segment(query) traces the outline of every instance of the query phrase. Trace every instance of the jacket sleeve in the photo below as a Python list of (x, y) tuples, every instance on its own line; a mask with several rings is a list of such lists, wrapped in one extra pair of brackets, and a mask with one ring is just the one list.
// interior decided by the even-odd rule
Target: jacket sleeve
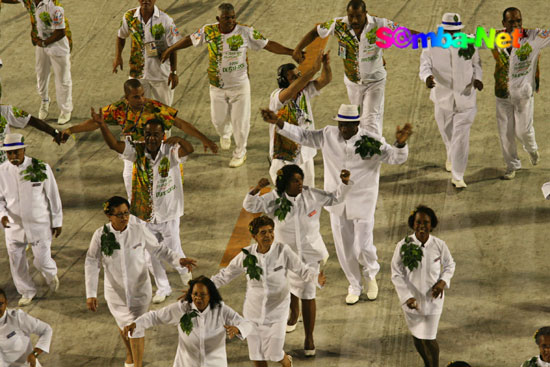
[(250, 195), (248, 192), (243, 202), (243, 208), (250, 213), (264, 213), (272, 215), (274, 211), (274, 204), (276, 199), (274, 196), (273, 191), (264, 195), (260, 195), (259, 193), (255, 195)]
[(397, 245), (395, 250), (393, 256), (391, 264), (391, 279), (393, 283), (399, 298), (401, 304), (405, 304), (407, 300), (414, 297), (413, 293), (411, 291), (408, 287), (405, 278), (406, 274), (406, 270), (401, 258), (400, 251), (403, 241), (400, 241)]
[(50, 210), (51, 224), (52, 228), (62, 227), (63, 218), (62, 207), (61, 199), (59, 193), (58, 188), (53, 172), (48, 164), (46, 164), (47, 173), (47, 177), (44, 181), (44, 188), (47, 199), (49, 203)]
[(440, 279), (445, 281), (446, 285), (446, 289), (450, 287), (450, 281), (454, 274), (456, 264), (445, 242), (443, 242), (442, 247), (441, 260), (441, 264), (443, 268)]
[(473, 72), (473, 79), (482, 81), (482, 76), (483, 78), (481, 59), (479, 53), (480, 52), (476, 49), (473, 56), (472, 60)]
[(348, 193), (352, 188), (354, 184), (351, 179), (347, 184), (340, 183), (336, 191), (330, 192), (314, 188), (311, 188), (310, 190), (315, 200), (321, 207), (328, 206), (332, 206), (337, 205), (345, 201)]
[(420, 59), (419, 78), (424, 82), (426, 82), (426, 80), (430, 75), (434, 75), (432, 70), (433, 66), (431, 55), (431, 51), (430, 53), (429, 49), (424, 49), (421, 54)]
[(226, 284), (227, 284), (241, 274), (245, 272), (245, 270), (243, 266), (244, 254), (242, 251), (238, 255), (233, 258), (227, 267), (220, 269), (218, 273), (211, 277), (212, 282), (216, 285), (217, 288)]
[(300, 277), (306, 282), (314, 281), (319, 288), (322, 288), (318, 283), (318, 279), (319, 271), (311, 267), (304, 263), (296, 253), (287, 245), (283, 245), (283, 251), (286, 262), (286, 267), (290, 270), (295, 273)]
[(403, 148), (399, 148), (393, 145), (388, 144), (384, 139), (382, 139), (381, 154), (381, 161), (388, 164), (397, 165), (404, 163), (408, 157), (408, 143)]
[(162, 243), (159, 243), (156, 238), (144, 225), (140, 225), (143, 234), (145, 246), (146, 250), (153, 256), (157, 258), (162, 259), (169, 263), (176, 268), (182, 268), (179, 262), (180, 256)]
[(142, 315), (135, 320), (136, 325), (136, 329), (145, 330), (151, 327), (159, 325), (177, 325), (179, 322), (183, 314), (180, 302), (179, 301), (172, 304), (162, 308), (158, 310), (150, 311)]
[(320, 149), (323, 147), (324, 141), (324, 130), (307, 130), (295, 125), (284, 122), (283, 129), (276, 128), (277, 133), (295, 142), (311, 148)]
[(86, 297), (89, 298), (97, 298), (97, 292), (101, 262), (101, 239), (102, 229), (98, 229), (94, 234), (91, 241), (89, 248), (86, 255), (85, 264), (85, 275)]
[(38, 335), (38, 340), (35, 345), (35, 348), (38, 348), (47, 353), (49, 353), (53, 331), (50, 325), (38, 319), (33, 317), (21, 310), (17, 310), (17, 315), (19, 326), (22, 331), (28, 335), (33, 334)]
[(224, 320), (224, 325), (228, 325), (235, 326), (239, 329), (240, 335), (237, 335), (238, 338), (242, 340), (246, 338), (251, 332), (253, 327), (251, 323), (240, 315), (230, 307), (222, 303), (222, 312)]
[(8, 216), (7, 205), (7, 201), (1, 189), (0, 192), (0, 219), (5, 216)]

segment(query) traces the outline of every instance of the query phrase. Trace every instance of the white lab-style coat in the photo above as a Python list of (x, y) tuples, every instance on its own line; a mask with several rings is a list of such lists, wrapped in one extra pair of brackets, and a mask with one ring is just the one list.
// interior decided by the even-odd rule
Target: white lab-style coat
[[(259, 324), (270, 324), (285, 321), (288, 315), (288, 308), (290, 300), (290, 294), (287, 277), (287, 270), (291, 270), (307, 282), (317, 280), (319, 272), (303, 263), (290, 247), (281, 243), (273, 243), (267, 253), (263, 254), (257, 252), (258, 243), (254, 243), (250, 246), (244, 248), (257, 258), (257, 264), (262, 270), (261, 280), (252, 280), (247, 276), (247, 287), (243, 310), (243, 314), (246, 319)], [(230, 263), (226, 268), (222, 269), (215, 275), (211, 279), (218, 288), (228, 283), (247, 270), (243, 265), (246, 255), (241, 251)]]
[[(209, 305), (200, 313), (194, 304), (183, 301), (179, 301), (168, 306), (155, 311), (150, 311), (138, 318), (135, 322), (137, 328), (145, 329), (155, 326), (164, 324), (177, 325), (179, 340), (175, 359), (173, 367), (227, 367), (226, 342), (226, 332), (224, 325), (236, 326), (240, 330), (239, 338), (244, 339), (251, 331), (252, 325), (231, 308), (227, 306), (222, 302), (213, 308)], [(197, 310), (199, 316), (192, 318), (193, 328), (189, 335), (180, 328), (180, 320), (183, 315), (192, 310)]]
[[(13, 367), (26, 367), (31, 365), (27, 363), (27, 356), (32, 353), (33, 349), (32, 342), (30, 336), (32, 334), (38, 335), (39, 339), (34, 346), (49, 354), (50, 346), (53, 332), (51, 327), (46, 323), (29, 315), (22, 310), (18, 309), (6, 309), (5, 313), (0, 319), (0, 366)], [(37, 358), (37, 367), (41, 366)]]
[(30, 157), (25, 156), (23, 163), (16, 166), (7, 161), (0, 165), (0, 217), (7, 216), (10, 222), (10, 228), (5, 228), (6, 240), (31, 243), (41, 240), (50, 242), (52, 237), (51, 228), (62, 227), (62, 205), (56, 181), (50, 166), (45, 162), (47, 178), (41, 182), (31, 182), (23, 179), (23, 171), (33, 162)]
[(336, 205), (344, 201), (353, 184), (350, 180), (348, 185), (341, 183), (336, 191), (332, 192), (307, 187), (303, 187), (302, 193), (293, 198), (285, 193), (282, 194), (293, 204), (290, 211), (282, 222), (274, 214), (279, 205), (275, 203), (279, 196), (275, 190), (261, 196), (247, 194), (243, 202), (243, 208), (251, 213), (264, 213), (275, 221), (275, 237), (274, 242), (279, 242), (287, 244), (299, 255), (301, 260), (306, 263), (313, 263), (325, 259), (328, 255), (327, 249), (319, 232), (319, 220), (320, 212), (323, 207)]
[(430, 98), (437, 107), (450, 111), (462, 111), (476, 107), (476, 90), (473, 86), (474, 80), (482, 80), (482, 73), (481, 62), (477, 48), (471, 58), (467, 60), (463, 57), (459, 56), (459, 49), (452, 47), (445, 49), (441, 47), (429, 47), (422, 51), (420, 59), (420, 69), (419, 76), (421, 80), (425, 82), (430, 75), (434, 75), (435, 87), (431, 89)]
[[(398, 148), (387, 143), (383, 137), (378, 137), (359, 127), (358, 133), (348, 140), (342, 138), (337, 126), (328, 126), (319, 130), (306, 130), (285, 122), (283, 129), (276, 128), (278, 133), (300, 144), (322, 150), (325, 173), (324, 178), (324, 190), (331, 192), (336, 190), (341, 182), (340, 175), (342, 169), (349, 170), (353, 178), (354, 184), (349, 191), (343, 203), (325, 209), (331, 213), (340, 216), (346, 215), (347, 220), (362, 219), (373, 219), (378, 195), (380, 168), (382, 162), (390, 164), (403, 164), (408, 158), (408, 146)], [(365, 159), (355, 152), (355, 144), (364, 134), (373, 137), (382, 142), (381, 154)]]
[[(428, 241), (424, 244), (422, 260), (418, 267), (411, 271), (404, 266), (400, 252), (401, 247), (404, 243), (404, 239), (397, 244), (391, 263), (392, 275), (392, 280), (398, 295), (403, 311), (411, 314), (422, 315), (436, 315), (442, 313), (444, 298), (432, 298), (432, 287), (440, 280), (445, 281), (447, 290), (450, 286), (450, 282), (455, 270), (455, 263), (445, 242), (438, 238), (430, 235)], [(411, 298), (415, 298), (418, 306), (419, 310), (411, 309), (406, 305), (406, 301)], [(421, 243), (414, 234), (409, 236), (416, 245), (421, 246)]]
[(108, 257), (101, 252), (101, 237), (103, 233), (103, 226), (96, 230), (93, 236), (86, 256), (85, 267), (86, 298), (97, 298), (97, 292), (100, 264), (103, 263), (104, 271), (104, 296), (107, 302), (113, 305), (125, 305), (129, 307), (137, 307), (150, 304), (152, 296), (152, 288), (146, 258), (146, 250), (153, 256), (160, 258), (171, 264), (175, 267), (179, 267), (179, 256), (157, 241), (154, 235), (142, 224), (131, 221), (123, 232), (115, 231), (110, 223), (106, 225), (114, 235), (121, 248)]

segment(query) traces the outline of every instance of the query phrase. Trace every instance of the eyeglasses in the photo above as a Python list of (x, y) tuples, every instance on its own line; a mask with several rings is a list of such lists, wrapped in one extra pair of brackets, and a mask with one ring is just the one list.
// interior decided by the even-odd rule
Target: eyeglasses
[(116, 214), (112, 214), (112, 216), (114, 216), (120, 219), (123, 219), (124, 217), (128, 217), (130, 216), (130, 212), (126, 211), (127, 212), (124, 212)]

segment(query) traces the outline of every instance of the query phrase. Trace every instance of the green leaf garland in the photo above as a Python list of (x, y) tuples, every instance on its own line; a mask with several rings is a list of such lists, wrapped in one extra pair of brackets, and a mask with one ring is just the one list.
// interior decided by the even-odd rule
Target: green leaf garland
[(180, 326), (183, 332), (184, 331), (189, 336), (193, 328), (193, 321), (192, 323), (193, 318), (196, 318), (199, 314), (198, 310), (193, 309), (183, 315), (180, 319)]
[(293, 205), (286, 197), (282, 196), (280, 198), (276, 199), (276, 203), (278, 206), (274, 213), (275, 215), (279, 220), (279, 221), (283, 221), (286, 217), (286, 215), (290, 212)]
[(362, 135), (360, 140), (357, 141), (354, 146), (356, 147), (355, 153), (360, 155), (364, 159), (370, 158), (376, 154), (381, 156), (381, 152), (380, 148), (382, 144), (381, 142), (377, 140), (366, 135)]
[(250, 254), (250, 252), (243, 248), (242, 251), (246, 256), (244, 260), (243, 261), (243, 266), (247, 268), (246, 272), (250, 279), (254, 279), (259, 281), (263, 271), (261, 267), (257, 266), (257, 259), (255, 255)]
[(51, 18), (49, 13), (47, 12), (43, 12), (39, 14), (39, 17), (46, 26), (50, 27), (51, 25)]
[(115, 235), (111, 232), (107, 226), (108, 225), (104, 225), (103, 229), (103, 233), (101, 237), (101, 252), (107, 256), (111, 256), (114, 252), (114, 250), (118, 250), (120, 249), (120, 245), (116, 240), (116, 239)]
[(462, 48), (458, 51), (458, 55), (466, 60), (470, 60), (474, 54), (475, 52), (475, 48), (472, 44), (468, 44), (468, 47), (466, 48)]
[(24, 180), (32, 182), (42, 182), (48, 178), (46, 172), (46, 167), (43, 161), (39, 160), (35, 158), (32, 158), (32, 163), (23, 171), (21, 173), (23, 176)]
[(155, 40), (159, 40), (164, 36), (165, 32), (165, 30), (162, 24), (157, 24), (152, 27), (151, 32)]
[(418, 267), (422, 259), (423, 255), (423, 251), (421, 247), (415, 244), (411, 237), (407, 236), (403, 245), (401, 246), (400, 251), (403, 263), (411, 272)]

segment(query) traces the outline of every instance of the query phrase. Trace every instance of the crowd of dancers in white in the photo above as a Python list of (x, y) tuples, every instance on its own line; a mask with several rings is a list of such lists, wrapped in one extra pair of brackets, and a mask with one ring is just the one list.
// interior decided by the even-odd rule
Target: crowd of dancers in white
[[(42, 99), (38, 119), (12, 106), (0, 105), (0, 217), (5, 233), (11, 272), (21, 307), (30, 304), (38, 291), (29, 273), (25, 249), (32, 248), (34, 264), (54, 293), (59, 287), (56, 264), (50, 253), (52, 238), (62, 234), (62, 204), (53, 172), (46, 162), (26, 156), (24, 136), (10, 132), (10, 127), (23, 128), (28, 124), (53, 136), (60, 145), (72, 134), (100, 129), (107, 145), (125, 160), (124, 181), (129, 199), (114, 195), (102, 207), (109, 222), (94, 232), (85, 260), (86, 302), (89, 311), (98, 311), (98, 277), (103, 263), (105, 299), (127, 349), (126, 366), (142, 367), (145, 329), (163, 323), (177, 326), (179, 339), (174, 366), (227, 366), (225, 337), (247, 339), (250, 360), (258, 367), (274, 361), (285, 367), (293, 365), (292, 357), (284, 352), (285, 333), (295, 330), (301, 306), (305, 331), (304, 356), (315, 357), (314, 337), (316, 289), (327, 282), (322, 269), (329, 255), (320, 233), (319, 217), (323, 207), (329, 212), (337, 258), (349, 283), (346, 304), (355, 305), (363, 291), (371, 302), (379, 296), (376, 276), (380, 267), (372, 238), (381, 163), (401, 164), (407, 161), (411, 124), (396, 128), (394, 144), (388, 144), (382, 136), (386, 73), (381, 49), (375, 44), (378, 27), (398, 28), (396, 22), (368, 15), (363, 0), (350, 0), (345, 15), (315, 26), (293, 50), (266, 38), (254, 28), (237, 23), (232, 4), (220, 4), (216, 23), (208, 24), (189, 36), (181, 37), (172, 19), (155, 6), (155, 0), (139, 0), (140, 6), (125, 13), (118, 33), (113, 73), (123, 68), (122, 52), (127, 38), (131, 38), (130, 78), (124, 85), (124, 98), (96, 111), (92, 110), (91, 119), (60, 132), (43, 121), (50, 109), (47, 89), (50, 67), (54, 70), (61, 125), (69, 121), (72, 108), (69, 52), (73, 41), (59, 0), (3, 0), (2, 3), (22, 3), (30, 14), (39, 92)], [(271, 182), (265, 177), (244, 197), (243, 208), (252, 213), (263, 213), (248, 225), (254, 240), (214, 276), (192, 278), (191, 271), (198, 262), (183, 255), (179, 231), (183, 207), (182, 164), (193, 151), (193, 146), (183, 138), (169, 136), (173, 124), (216, 153), (219, 147), (186, 121), (176, 117), (178, 111), (171, 106), (178, 81), (176, 50), (204, 44), (208, 46), (211, 117), (222, 149), (229, 150), (232, 135), (236, 145), (229, 167), (244, 165), (250, 125), (250, 90), (247, 55), (248, 48), (290, 55), (301, 65), (306, 56), (303, 49), (317, 39), (331, 35), (338, 38), (338, 56), (343, 59), (349, 104), (342, 104), (334, 118), (338, 125), (315, 130), (310, 100), (332, 81), (329, 52), (310, 55), (308, 68), (290, 63), (278, 67), (278, 88), (270, 96), (269, 107), (261, 110), (263, 119), (271, 124), (269, 153), (271, 161), (269, 173), (276, 189), (259, 195)], [(439, 348), (436, 338), (445, 295), (456, 265), (445, 242), (430, 234), (439, 222), (433, 210), (420, 204), (406, 220), (413, 233), (397, 243), (391, 264), (391, 277), (416, 348), (426, 367), (439, 367)], [(514, 139), (520, 140), (534, 166), (540, 159), (533, 129), (533, 93), (538, 90), (538, 60), (541, 49), (550, 45), (550, 30), (523, 29), (520, 10), (510, 7), (503, 12), (503, 32), (521, 31), (520, 48), (492, 49), (496, 64), (495, 76), (496, 114), (506, 169), (502, 179), (513, 179), (521, 166)], [(445, 166), (456, 189), (467, 188), (464, 178), (468, 158), (469, 130), (476, 114), (476, 90), (483, 90), (481, 62), (477, 49), (429, 47), (421, 51), (419, 76), (431, 90), (436, 120), (447, 151)], [(40, 366), (39, 355), (50, 350), (52, 327), (19, 309), (7, 309), (7, 295), (0, 288), (0, 366)], [(248, 279), (242, 316), (224, 303), (218, 289), (245, 272)], [(160, 259), (175, 267), (188, 290), (177, 302), (156, 311), (148, 311), (151, 302), (162, 303), (172, 290)], [(525, 362), (523, 367), (550, 366), (550, 327), (543, 327), (534, 335), (541, 354)], [(315, 188), (313, 159), (318, 149), (323, 152), (324, 190)], [(449, 34), (463, 29), (459, 13), (445, 13), (440, 26)], [(118, 140), (107, 126), (118, 123), (122, 130)], [(150, 271), (158, 288), (153, 298)], [(33, 348), (30, 334), (40, 336)], [(469, 365), (461, 361), (448, 364), (457, 367)]]

